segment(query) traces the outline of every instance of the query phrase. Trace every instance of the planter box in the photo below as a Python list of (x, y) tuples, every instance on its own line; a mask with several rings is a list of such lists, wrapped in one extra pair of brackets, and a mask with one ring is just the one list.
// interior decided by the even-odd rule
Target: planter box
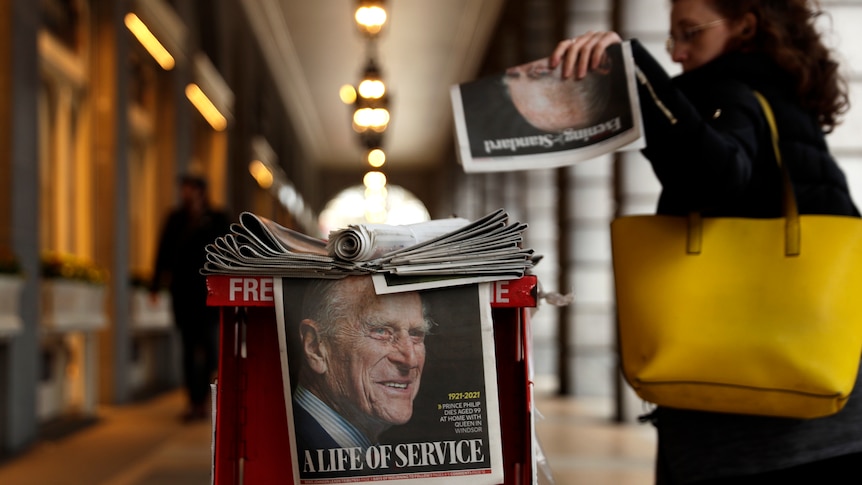
[(132, 290), (131, 299), (131, 325), (134, 330), (143, 331), (166, 331), (172, 329), (173, 317), (171, 309), (171, 299), (169, 293), (165, 291), (160, 292), (158, 300), (154, 303), (150, 297), (149, 290), (137, 288)]
[(0, 339), (8, 338), (17, 334), (22, 330), (22, 323), (19, 312), (19, 308), (20, 296), (23, 285), (23, 279), (17, 276), (0, 276)]
[(105, 312), (105, 286), (70, 280), (56, 279), (47, 279), (42, 281), (41, 292), (41, 305), (42, 309), (41, 322), (45, 329), (57, 331), (79, 331), (96, 330), (105, 327), (107, 320)]

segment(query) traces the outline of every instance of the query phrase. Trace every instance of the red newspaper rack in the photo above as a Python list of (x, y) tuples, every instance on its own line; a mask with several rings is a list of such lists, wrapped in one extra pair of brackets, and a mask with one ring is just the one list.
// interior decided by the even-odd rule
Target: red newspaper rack
[[(212, 275), (207, 278), (209, 306), (221, 307), (220, 350), (214, 426), (213, 475), (215, 485), (272, 484), (294, 484), (290, 454), (290, 434), (285, 409), (273, 281), (272, 277), (252, 276)], [(531, 341), (528, 308), (537, 306), (537, 280), (535, 276), (526, 276), (519, 279), (492, 283), (492, 313), (496, 357), (505, 485), (535, 484), (537, 473), (534, 440), (532, 397)]]

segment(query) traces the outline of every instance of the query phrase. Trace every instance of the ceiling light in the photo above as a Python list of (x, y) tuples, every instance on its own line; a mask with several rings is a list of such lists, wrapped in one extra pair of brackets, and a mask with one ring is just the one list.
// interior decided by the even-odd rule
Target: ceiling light
[(232, 90), (216, 68), (205, 54), (199, 53), (194, 56), (192, 68), (193, 82), (187, 85), (185, 94), (215, 131), (222, 131), (226, 129), (231, 119), (231, 111), (234, 100), (234, 96)]
[(386, 210), (386, 205), (387, 201), (386, 197), (385, 188), (384, 191), (373, 191), (369, 194), (367, 193), (364, 201), (365, 203), (366, 211), (375, 212), (381, 212)]
[(355, 130), (360, 133), (370, 130), (381, 133), (386, 129), (390, 120), (390, 115), (388, 109), (388, 98), (385, 85), (382, 80), (380, 70), (376, 65), (373, 58), (370, 58), (367, 63), (357, 90), (358, 95), (354, 104), (355, 108), (353, 119), (353, 125)]
[(367, 172), (363, 178), (363, 183), (367, 189), (378, 190), (383, 189), (386, 185), (386, 176), (382, 172), (376, 171)]
[(370, 129), (377, 132), (383, 132), (388, 125), (390, 118), (388, 110), (384, 108), (366, 108), (358, 108), (354, 113), (353, 119), (354, 129), (358, 132), (364, 132)]
[(353, 86), (349, 84), (345, 84), (340, 88), (339, 92), (339, 96), (343, 103), (348, 105), (352, 104), (356, 102), (357, 96), (357, 91)]
[(383, 0), (359, 0), (357, 9), (355, 12), (354, 18), (357, 26), (363, 34), (373, 37), (380, 33), (387, 19), (387, 13), (385, 9)]
[(367, 99), (381, 99), (385, 94), (386, 88), (384, 82), (378, 79), (363, 79), (358, 86), (358, 95)]
[(227, 118), (221, 113), (198, 85), (194, 83), (187, 84), (185, 92), (187, 97), (211, 126), (217, 131), (224, 131), (227, 127)]
[(384, 165), (386, 160), (386, 156), (384, 151), (379, 148), (374, 148), (368, 152), (367, 157), (367, 161), (371, 167), (378, 168)]
[(386, 187), (379, 188), (381, 189), (376, 189), (366, 188), (364, 193), (365, 201), (381, 201), (381, 203), (385, 205), (388, 195), (388, 191)]
[(260, 160), (253, 160), (249, 165), (249, 171), (252, 176), (257, 182), (261, 188), (268, 189), (272, 186), (274, 177), (269, 168)]
[(170, 70), (175, 67), (175, 59), (138, 16), (133, 13), (128, 13), (124, 19), (125, 24), (127, 27), (144, 47), (163, 69)]
[(386, 87), (380, 70), (377, 66), (373, 58), (369, 58), (357, 89), (359, 97), (369, 100), (376, 100), (383, 99), (386, 93)]

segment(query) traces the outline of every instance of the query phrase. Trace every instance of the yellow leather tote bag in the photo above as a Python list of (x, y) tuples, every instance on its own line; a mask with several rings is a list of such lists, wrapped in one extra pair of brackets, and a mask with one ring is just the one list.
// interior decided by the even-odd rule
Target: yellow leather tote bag
[[(862, 355), (862, 218), (828, 215), (799, 215), (785, 166), (781, 168), (785, 179), (785, 217), (773, 219), (680, 217), (656, 215), (620, 217), (611, 224), (613, 261), (618, 312), (619, 349), (624, 377), (642, 399), (662, 406), (716, 412), (800, 418), (816, 418), (836, 413), (844, 406), (853, 387)], [(773, 115), (767, 102), (758, 94), (771, 127), (777, 160), (781, 164)]]

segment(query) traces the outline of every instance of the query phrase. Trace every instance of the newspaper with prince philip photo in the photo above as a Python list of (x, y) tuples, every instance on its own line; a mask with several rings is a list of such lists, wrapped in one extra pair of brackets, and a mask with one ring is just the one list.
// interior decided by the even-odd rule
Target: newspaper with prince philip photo
[(308, 485), (348, 483), (487, 485), (503, 483), (503, 457), (489, 283), (377, 294), (370, 274), (331, 278), (275, 278), (275, 295), (287, 420), (291, 436), (291, 460), (294, 483)]
[(589, 71), (583, 79), (563, 78), (561, 66), (550, 68), (548, 57), (514, 67), (503, 72), (450, 87), (450, 94), (454, 118), (458, 157), (465, 172), (488, 172), (551, 168), (570, 165), (617, 151), (643, 148), (642, 122), (635, 80), (635, 68), (628, 41), (609, 47), (601, 65)]

